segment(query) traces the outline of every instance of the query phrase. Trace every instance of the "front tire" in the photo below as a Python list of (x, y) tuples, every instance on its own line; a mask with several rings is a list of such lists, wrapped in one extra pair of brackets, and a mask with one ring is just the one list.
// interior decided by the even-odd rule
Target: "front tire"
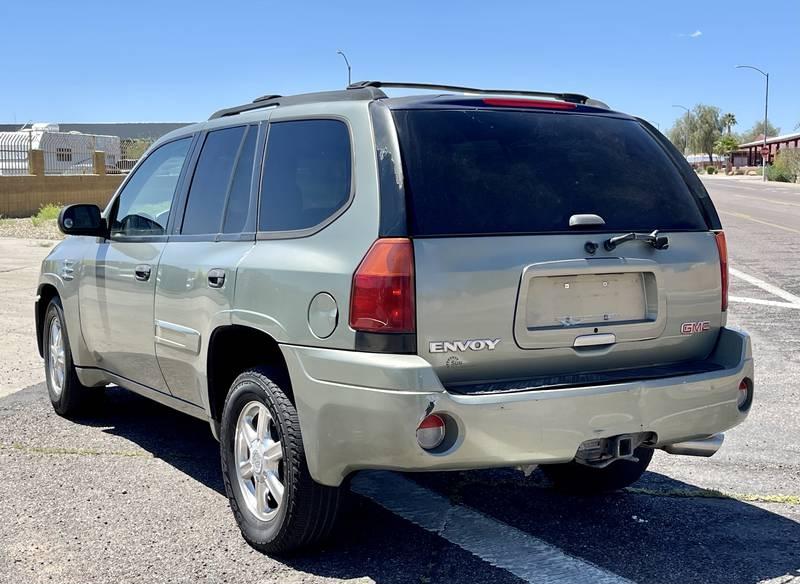
[(273, 379), (277, 378), (266, 368), (254, 368), (239, 375), (233, 383), (223, 409), (220, 440), (222, 471), (226, 491), (233, 514), (245, 540), (258, 551), (277, 554), (290, 552), (316, 544), (328, 536), (334, 527), (342, 502), (341, 489), (318, 484), (311, 477), (307, 466), (297, 411), (284, 390)]
[(551, 481), (556, 489), (573, 494), (589, 495), (605, 493), (622, 489), (631, 485), (639, 479), (649, 466), (654, 452), (652, 448), (639, 447), (634, 450), (634, 455), (638, 460), (623, 459), (618, 460), (603, 468), (595, 468), (578, 463), (574, 461), (564, 464), (542, 465), (541, 469)]
[(82, 385), (79, 380), (73, 363), (69, 338), (67, 332), (62, 303), (59, 297), (55, 296), (51, 300), (46, 310), (43, 325), (43, 353), (45, 364), (46, 383), (50, 400), (53, 407), (57, 414), (66, 417), (72, 417), (85, 411), (93, 398), (102, 394), (102, 390), (89, 388)]

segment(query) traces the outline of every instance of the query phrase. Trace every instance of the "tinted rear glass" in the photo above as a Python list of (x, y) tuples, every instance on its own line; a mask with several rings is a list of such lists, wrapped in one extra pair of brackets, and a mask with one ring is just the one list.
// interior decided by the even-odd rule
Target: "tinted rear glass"
[(346, 123), (336, 120), (317, 119), (279, 122), (270, 124), (262, 181), (259, 226), (260, 231), (289, 231), (307, 229), (320, 224), (332, 216), (348, 202), (351, 190), (351, 156), (349, 132)]
[(238, 151), (246, 129), (245, 125), (208, 132), (196, 166), (190, 189), (181, 234), (209, 234), (219, 232), (225, 201)]
[(661, 147), (637, 121), (581, 114), (484, 110), (411, 110), (394, 112), (406, 175), (410, 230), (415, 236), (567, 232), (572, 214), (599, 214), (605, 221), (607, 231), (706, 230), (706, 223), (686, 184)]

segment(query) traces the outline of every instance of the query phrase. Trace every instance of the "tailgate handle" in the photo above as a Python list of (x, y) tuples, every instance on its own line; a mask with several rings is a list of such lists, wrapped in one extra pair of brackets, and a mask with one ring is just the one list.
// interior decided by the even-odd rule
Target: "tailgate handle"
[(577, 336), (574, 341), (573, 348), (581, 348), (616, 344), (616, 336), (612, 333), (601, 333), (599, 334), (590, 334)]

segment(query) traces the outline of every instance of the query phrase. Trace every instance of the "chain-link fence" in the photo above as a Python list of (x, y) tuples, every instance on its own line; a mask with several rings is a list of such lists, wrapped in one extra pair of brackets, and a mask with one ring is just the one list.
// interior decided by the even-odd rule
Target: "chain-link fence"
[(107, 165), (107, 173), (126, 173), (130, 171), (154, 141), (153, 139), (141, 138), (123, 139), (120, 143), (120, 159), (116, 161), (115, 170), (109, 170)]
[[(105, 174), (124, 174), (129, 172), (154, 140), (148, 139), (121, 139), (116, 136), (93, 135), (74, 132), (40, 131), (28, 129), (15, 132), (0, 132), (0, 176), (42, 173), (46, 175), (73, 175), (98, 174), (102, 168), (102, 161), (95, 161), (95, 152), (104, 152)], [(44, 163), (42, 168), (34, 168), (35, 157), (30, 153), (35, 150), (41, 151)], [(96, 164), (100, 164), (101, 168), (96, 168)]]

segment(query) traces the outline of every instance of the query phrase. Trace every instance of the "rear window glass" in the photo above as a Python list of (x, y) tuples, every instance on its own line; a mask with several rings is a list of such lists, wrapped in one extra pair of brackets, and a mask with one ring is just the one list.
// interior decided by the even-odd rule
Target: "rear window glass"
[(605, 220), (606, 231), (703, 230), (707, 228), (697, 204), (675, 167), (659, 145), (636, 121), (592, 115), (488, 110), (411, 110), (394, 112), (405, 169), (411, 234), (423, 236), (488, 234), (518, 234), (569, 231), (569, 218), (574, 214), (598, 214)]

